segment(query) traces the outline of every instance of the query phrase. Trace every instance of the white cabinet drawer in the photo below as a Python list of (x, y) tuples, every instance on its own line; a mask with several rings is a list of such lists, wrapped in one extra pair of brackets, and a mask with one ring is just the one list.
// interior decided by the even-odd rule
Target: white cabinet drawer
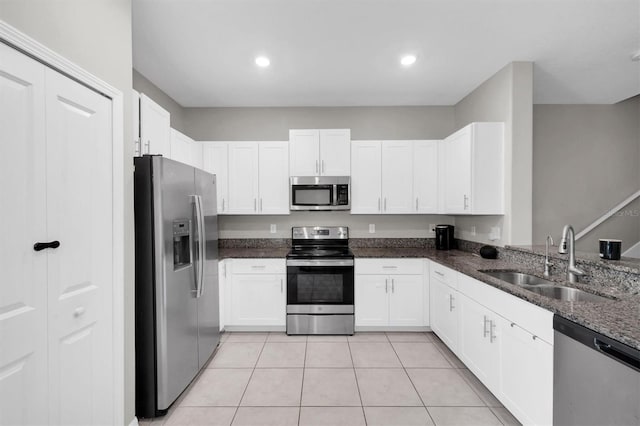
[(231, 259), (230, 263), (232, 274), (285, 274), (286, 272), (285, 259), (254, 259)]
[(419, 259), (378, 258), (376, 259), (356, 259), (355, 264), (355, 274), (361, 274), (389, 275), (424, 274), (424, 259)]
[(457, 290), (458, 286), (457, 282), (458, 280), (458, 273), (452, 269), (449, 268), (435, 262), (431, 261), (430, 264), (430, 275), (431, 279), (435, 279), (440, 281)]
[(553, 345), (553, 313), (549, 311), (489, 285), (461, 273), (458, 278), (459, 291), (491, 310), (498, 313), (509, 321), (513, 323), (532, 334)]

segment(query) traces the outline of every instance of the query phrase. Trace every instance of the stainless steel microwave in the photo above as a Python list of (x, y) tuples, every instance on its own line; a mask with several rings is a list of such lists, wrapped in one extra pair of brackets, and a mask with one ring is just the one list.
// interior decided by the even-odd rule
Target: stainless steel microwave
[(290, 177), (290, 210), (350, 210), (350, 176), (300, 176), (300, 177)]

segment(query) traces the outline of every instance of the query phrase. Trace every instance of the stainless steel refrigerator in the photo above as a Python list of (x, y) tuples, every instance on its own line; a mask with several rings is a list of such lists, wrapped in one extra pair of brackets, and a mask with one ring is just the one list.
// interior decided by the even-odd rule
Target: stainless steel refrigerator
[(146, 155), (134, 159), (135, 256), (135, 303), (136, 413), (138, 417), (154, 417), (165, 414), (170, 406), (193, 379), (212, 354), (219, 342), (218, 241), (215, 176), (193, 167), (159, 156)]

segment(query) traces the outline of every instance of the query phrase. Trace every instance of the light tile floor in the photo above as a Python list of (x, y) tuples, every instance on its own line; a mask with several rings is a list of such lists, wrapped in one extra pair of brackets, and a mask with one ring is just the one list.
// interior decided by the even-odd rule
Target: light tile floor
[(357, 333), (353, 336), (287, 336), (283, 333), (224, 333), (221, 345), (207, 366), (177, 401), (164, 418), (139, 420), (142, 426), (246, 425), (301, 426), (321, 425), (334, 426), (490, 425), (519, 425), (517, 421), (444, 344), (433, 333)]

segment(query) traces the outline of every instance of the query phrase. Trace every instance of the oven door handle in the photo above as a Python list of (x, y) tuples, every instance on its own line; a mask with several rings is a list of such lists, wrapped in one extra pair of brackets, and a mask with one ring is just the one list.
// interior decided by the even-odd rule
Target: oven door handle
[(286, 260), (286, 266), (316, 266), (320, 267), (329, 266), (354, 266), (354, 259), (345, 259), (341, 260), (337, 259), (333, 259), (301, 260), (292, 260)]

